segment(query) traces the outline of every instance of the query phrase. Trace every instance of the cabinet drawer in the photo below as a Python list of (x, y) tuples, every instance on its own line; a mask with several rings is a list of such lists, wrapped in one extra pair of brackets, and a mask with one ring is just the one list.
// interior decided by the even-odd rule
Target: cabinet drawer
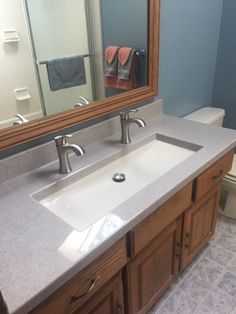
[(211, 166), (209, 168), (196, 178), (195, 186), (194, 201), (198, 201), (205, 193), (213, 188), (215, 184), (219, 183), (223, 178), (225, 174), (229, 172), (232, 166), (234, 151), (231, 151), (228, 153)]
[(137, 254), (139, 252), (152, 240), (163, 230), (189, 207), (192, 203), (192, 182), (191, 182), (162, 205), (153, 213), (131, 231), (130, 237), (131, 245), (130, 244), (131, 251), (130, 255)]
[(125, 239), (122, 239), (95, 261), (57, 291), (38, 307), (30, 313), (50, 314), (54, 313), (61, 314), (67, 314), (75, 312), (81, 305), (116, 274), (120, 271), (123, 266), (127, 263)]

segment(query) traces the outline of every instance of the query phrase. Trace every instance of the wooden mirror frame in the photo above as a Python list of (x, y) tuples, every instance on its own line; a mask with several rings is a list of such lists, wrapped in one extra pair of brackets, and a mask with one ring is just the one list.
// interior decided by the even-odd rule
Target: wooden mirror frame
[(158, 94), (158, 78), (159, 56), (159, 45), (160, 23), (160, 0), (149, 0), (149, 56), (148, 79), (148, 85), (144, 87), (138, 88), (113, 97), (109, 97), (103, 100), (96, 101), (87, 106), (73, 109), (36, 120), (19, 126), (7, 128), (1, 131), (0, 132), (0, 151), (6, 150), (15, 146), (32, 141), (33, 140), (62, 130), (96, 118), (97, 117), (111, 113), (138, 103), (142, 101), (150, 99)]

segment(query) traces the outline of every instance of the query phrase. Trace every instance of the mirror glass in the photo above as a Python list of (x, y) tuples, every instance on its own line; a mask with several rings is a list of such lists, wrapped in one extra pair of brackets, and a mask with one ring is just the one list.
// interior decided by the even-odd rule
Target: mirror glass
[[(1, 71), (0, 98), (0, 129), (20, 124), (25, 121), (29, 121), (84, 105), (147, 85), (148, 69), (148, 0), (31, 0), (26, 0), (22, 5), (22, 0), (0, 0), (0, 23), (1, 37), (0, 60)], [(22, 116), (15, 118), (17, 114)]]

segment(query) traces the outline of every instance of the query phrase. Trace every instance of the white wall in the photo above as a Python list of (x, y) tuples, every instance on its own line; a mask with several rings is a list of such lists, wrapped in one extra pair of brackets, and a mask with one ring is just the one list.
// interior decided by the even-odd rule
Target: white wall
[[(24, 14), (23, 0), (0, 0), (0, 75), (0, 128), (11, 126), (16, 113), (20, 113), (32, 120), (33, 119), (42, 116), (40, 100), (37, 85), (36, 76), (34, 71), (33, 62), (29, 41), (26, 22)], [(19, 32), (20, 40), (18, 43), (3, 43), (3, 29), (15, 29)], [(14, 90), (23, 87), (28, 87), (31, 95), (31, 99), (24, 101), (17, 101), (15, 97)]]

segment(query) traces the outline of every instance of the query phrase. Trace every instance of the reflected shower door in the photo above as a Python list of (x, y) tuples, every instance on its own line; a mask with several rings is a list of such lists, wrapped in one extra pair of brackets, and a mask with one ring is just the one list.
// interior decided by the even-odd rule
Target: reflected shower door
[(66, 56), (90, 54), (89, 43), (86, 14), (85, 0), (27, 0), (27, 6), (36, 64), (38, 68), (39, 80), (45, 105), (45, 112), (48, 115), (74, 108), (75, 104), (79, 102), (79, 97), (83, 96), (92, 101), (94, 98), (90, 56), (85, 59), (86, 78), (87, 84), (57, 91), (50, 91), (47, 70), (45, 64), (39, 64), (39, 62), (54, 58)]

